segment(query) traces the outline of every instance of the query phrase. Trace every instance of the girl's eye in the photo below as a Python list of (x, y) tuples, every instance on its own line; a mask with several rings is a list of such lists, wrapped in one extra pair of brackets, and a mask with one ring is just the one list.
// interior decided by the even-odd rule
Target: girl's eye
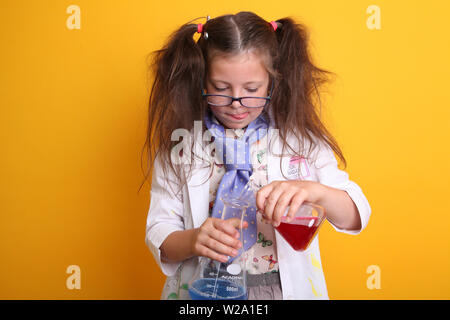
[[(215, 87), (215, 91), (216, 90), (220, 92), (227, 90), (229, 88), (219, 88)], [(257, 92), (258, 88), (254, 89), (245, 89), (249, 92), (253, 92), (251, 93)]]

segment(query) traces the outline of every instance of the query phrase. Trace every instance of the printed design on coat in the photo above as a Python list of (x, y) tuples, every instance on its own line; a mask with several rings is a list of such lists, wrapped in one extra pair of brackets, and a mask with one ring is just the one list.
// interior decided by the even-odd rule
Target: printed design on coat
[(260, 165), (263, 161), (263, 156), (267, 151), (267, 149), (263, 149), (263, 150), (258, 151), (256, 155), (257, 157), (258, 162)]
[[(180, 298), (178, 294), (176, 292), (172, 292), (168, 295), (167, 299), (171, 299), (178, 300)], [(187, 292), (188, 288), (188, 284), (186, 283), (185, 283), (180, 286), (181, 291), (182, 290), (186, 290)]]
[(312, 293), (313, 293), (315, 297), (320, 297), (323, 295), (319, 293), (316, 289), (311, 278), (309, 276), (308, 278), (309, 282), (310, 282)]
[(169, 293), (166, 298), (167, 299), (179, 299), (179, 293), (180, 287), (178, 286), (179, 280), (179, 273), (176, 279), (171, 279), (167, 282), (166, 282), (165, 286)]
[(270, 240), (266, 240), (264, 236), (260, 231), (258, 234), (258, 236), (257, 243), (261, 243), (262, 247), (270, 246), (274, 243)]
[(273, 269), (277, 262), (277, 261), (273, 259), (273, 255), (272, 254), (269, 256), (262, 256), (262, 260), (263, 259), (269, 262), (269, 268), (268, 268), (269, 270)]
[(314, 272), (315, 271), (321, 272), (322, 270), (322, 268), (319, 260), (317, 259), (316, 258), (312, 252), (310, 255), (311, 259), (311, 263), (314, 268)]

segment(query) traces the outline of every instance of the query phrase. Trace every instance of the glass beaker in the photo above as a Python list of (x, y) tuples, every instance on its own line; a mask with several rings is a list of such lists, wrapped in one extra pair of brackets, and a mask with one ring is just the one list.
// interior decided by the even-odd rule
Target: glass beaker
[[(188, 285), (188, 291), (192, 300), (247, 300), (246, 276), (244, 248), (243, 245), (238, 251), (237, 257), (231, 257), (225, 263), (204, 257), (199, 257), (199, 263), (192, 279)], [(225, 197), (220, 198), (224, 205), (221, 219), (225, 220), (233, 218), (240, 218), (239, 239), (243, 244), (243, 233), (242, 229), (243, 219), (246, 209), (249, 207), (251, 199), (240, 198), (231, 196)]]
[(304, 202), (296, 213), (293, 219), (289, 222), (287, 221), (286, 216), (282, 216), (280, 224), (276, 229), (281, 235), (291, 246), (295, 251), (303, 251), (307, 249), (317, 233), (326, 216), (324, 207), (308, 202)]
[[(288, 223), (286, 216), (289, 210), (289, 205), (286, 210), (285, 215), (281, 219), (280, 225), (275, 228), (280, 234), (291, 246), (295, 251), (303, 251), (307, 249), (319, 230), (326, 217), (326, 211), (322, 206), (309, 202), (304, 202), (296, 212), (293, 219)], [(251, 194), (253, 194), (253, 199), (255, 199), (257, 193), (261, 186), (251, 179), (250, 179), (244, 188), (239, 198), (252, 199)]]

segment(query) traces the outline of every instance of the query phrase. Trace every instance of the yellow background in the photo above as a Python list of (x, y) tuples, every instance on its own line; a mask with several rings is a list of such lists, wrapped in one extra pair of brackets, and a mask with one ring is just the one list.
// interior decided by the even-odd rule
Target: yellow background
[[(8, 1), (2, 0), (0, 12), (1, 52), (0, 130), (1, 134), (0, 185), (0, 299), (159, 299), (164, 279), (144, 241), (146, 217), (149, 204), (149, 183), (137, 194), (142, 179), (141, 152), (145, 137), (148, 90), (145, 57), (149, 52), (160, 48), (167, 36), (183, 23), (201, 16), (253, 11), (269, 21), (292, 15), (310, 28), (313, 55), (318, 65), (337, 73), (338, 77), (326, 96), (326, 120), (342, 147), (347, 160), (349, 177), (361, 186), (372, 207), (372, 216), (366, 230), (358, 237), (335, 232), (328, 223), (321, 229), (320, 237), (323, 266), (331, 299), (450, 299), (450, 254), (449, 154), (450, 50), (448, 13), (450, 8), (448, 1), (362, 1), (234, 1), (99, 1)], [(66, 267), (77, 264), (81, 269), (81, 290), (66, 289)], [(73, 3), (81, 8), (81, 30), (68, 30), (66, 8)], [(381, 8), (381, 30), (368, 30), (366, 8), (373, 4)], [(381, 269), (381, 289), (368, 290), (366, 268), (375, 264)]]

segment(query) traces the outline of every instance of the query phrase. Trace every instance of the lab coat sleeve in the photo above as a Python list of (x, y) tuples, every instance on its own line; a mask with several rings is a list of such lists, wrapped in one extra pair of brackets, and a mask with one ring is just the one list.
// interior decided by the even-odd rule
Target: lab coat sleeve
[(150, 196), (150, 204), (147, 218), (146, 229), (146, 234), (145, 241), (162, 271), (166, 276), (170, 276), (174, 275), (181, 263), (167, 262), (161, 259), (161, 252), (160, 247), (169, 234), (175, 231), (180, 231), (184, 230), (183, 212), (183, 207), (182, 200), (179, 195), (175, 195), (176, 187), (173, 183), (170, 187), (168, 182), (164, 177), (161, 167), (159, 157), (156, 157), (152, 175), (152, 182)]
[(331, 148), (327, 145), (323, 143), (319, 143), (319, 149), (315, 165), (318, 181), (323, 184), (334, 188), (346, 191), (355, 204), (359, 212), (361, 223), (361, 230), (349, 230), (341, 229), (332, 224), (333, 228), (339, 232), (356, 235), (360, 233), (367, 225), (371, 214), (371, 208), (368, 201), (359, 186), (354, 182), (350, 180), (348, 173), (338, 168), (338, 164), (335, 156)]

